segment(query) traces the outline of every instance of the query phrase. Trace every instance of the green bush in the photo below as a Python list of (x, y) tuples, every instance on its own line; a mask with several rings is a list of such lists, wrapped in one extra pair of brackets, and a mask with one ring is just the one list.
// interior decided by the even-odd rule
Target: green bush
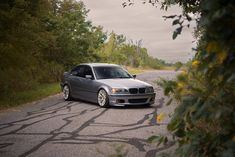
[[(168, 81), (164, 80), (160, 82), (167, 95), (172, 95), (179, 103), (168, 126), (168, 130), (171, 131), (173, 136), (178, 143), (178, 147), (174, 156), (191, 157), (235, 157), (235, 69), (235, 49), (234, 45), (235, 41), (235, 4), (233, 0), (200, 0), (192, 1), (178, 0), (176, 1), (165, 1), (164, 6), (168, 6), (172, 4), (178, 4), (183, 8), (184, 12), (182, 16), (169, 16), (169, 18), (176, 18), (176, 22), (173, 21), (173, 25), (178, 25), (181, 29), (185, 26), (182, 24), (186, 21), (190, 21), (193, 19), (187, 14), (191, 13), (195, 14), (197, 25), (198, 40), (199, 40), (196, 51), (196, 54), (187, 70), (182, 72), (175, 81)], [(178, 35), (181, 33), (173, 33)]]
[(36, 86), (43, 83), (50, 83), (59, 81), (64, 70), (72, 67), (82, 62), (86, 62), (95, 60), (99, 57), (95, 56), (95, 52), (105, 40), (106, 36), (101, 27), (96, 27), (92, 25), (90, 21), (86, 20), (87, 12), (83, 3), (72, 0), (67, 1), (41, 0), (36, 0), (32, 1), (26, 0), (13, 0), (9, 1), (1, 1), (0, 4), (0, 88), (0, 95), (7, 95), (7, 93), (22, 92), (32, 89)]

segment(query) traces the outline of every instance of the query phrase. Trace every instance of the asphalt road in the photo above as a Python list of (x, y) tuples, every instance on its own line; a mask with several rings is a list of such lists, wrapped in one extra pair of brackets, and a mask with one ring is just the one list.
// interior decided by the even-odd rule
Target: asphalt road
[(100, 107), (94, 104), (78, 101), (64, 101), (61, 94), (55, 95), (34, 103), (24, 105), (20, 107), (5, 111), (0, 111), (0, 157), (14, 157), (18, 156), (23, 157), (27, 156), (34, 157), (106, 157), (120, 153), (132, 157), (152, 157), (159, 153), (171, 151), (174, 147), (174, 143), (169, 141), (167, 145), (156, 147), (156, 144), (150, 144), (145, 140), (152, 135), (170, 135), (167, 131), (166, 126), (169, 121), (168, 115), (161, 123), (156, 123), (156, 116), (162, 112), (167, 115), (173, 112), (175, 105), (167, 106), (164, 105), (169, 98), (165, 97), (161, 89), (154, 83), (159, 77), (168, 78), (174, 78), (176, 73), (172, 71), (152, 71), (137, 75), (138, 79), (143, 80), (155, 86), (156, 96), (155, 104), (150, 107), (114, 107), (106, 109)]

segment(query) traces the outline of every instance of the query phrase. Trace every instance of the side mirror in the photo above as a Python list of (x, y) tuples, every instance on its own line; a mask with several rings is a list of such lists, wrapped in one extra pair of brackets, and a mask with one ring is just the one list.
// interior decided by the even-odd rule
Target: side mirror
[(91, 76), (93, 75), (85, 75), (86, 80), (87, 79), (91, 79), (91, 81), (93, 77)]
[(135, 80), (136, 76), (137, 75), (132, 75)]
[(78, 72), (77, 71), (73, 71), (72, 70), (71, 75), (76, 76), (78, 75)]

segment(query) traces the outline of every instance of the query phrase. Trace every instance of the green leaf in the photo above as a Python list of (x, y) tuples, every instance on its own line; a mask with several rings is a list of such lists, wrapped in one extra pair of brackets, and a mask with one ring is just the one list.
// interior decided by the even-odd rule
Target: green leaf
[(178, 34), (175, 30), (173, 33), (172, 39), (173, 37), (173, 40), (176, 39), (176, 38)]
[(168, 138), (166, 137), (163, 138), (163, 143), (164, 145), (167, 144), (168, 140)]
[(190, 21), (193, 19), (187, 14), (185, 15), (187, 20)]
[(172, 103), (173, 99), (172, 97), (166, 104), (166, 106), (168, 106)]
[(177, 16), (178, 15), (172, 15), (168, 16), (163, 16), (163, 18), (173, 18)]
[(232, 74), (228, 79), (227, 81), (228, 83), (233, 82), (235, 81), (235, 74)]
[(156, 135), (152, 136), (147, 139), (147, 142), (152, 143), (153, 143), (157, 141), (162, 137), (160, 136), (154, 136)]
[(179, 19), (177, 19), (173, 21), (172, 24), (173, 25), (179, 24)]
[(173, 37), (172, 35), (173, 41), (180, 33), (181, 35), (181, 33), (183, 26), (181, 26), (178, 28), (173, 32)]

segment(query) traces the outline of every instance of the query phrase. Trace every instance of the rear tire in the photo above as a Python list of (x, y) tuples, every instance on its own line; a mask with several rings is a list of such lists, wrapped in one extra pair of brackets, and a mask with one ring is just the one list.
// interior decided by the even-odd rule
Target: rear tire
[(107, 92), (103, 89), (102, 89), (100, 90), (99, 91), (97, 97), (97, 101), (100, 107), (104, 107), (105, 108), (109, 107), (109, 100)]
[(69, 86), (68, 85), (64, 85), (63, 90), (63, 96), (65, 101), (68, 101), (72, 99), (71, 95), (71, 91)]

